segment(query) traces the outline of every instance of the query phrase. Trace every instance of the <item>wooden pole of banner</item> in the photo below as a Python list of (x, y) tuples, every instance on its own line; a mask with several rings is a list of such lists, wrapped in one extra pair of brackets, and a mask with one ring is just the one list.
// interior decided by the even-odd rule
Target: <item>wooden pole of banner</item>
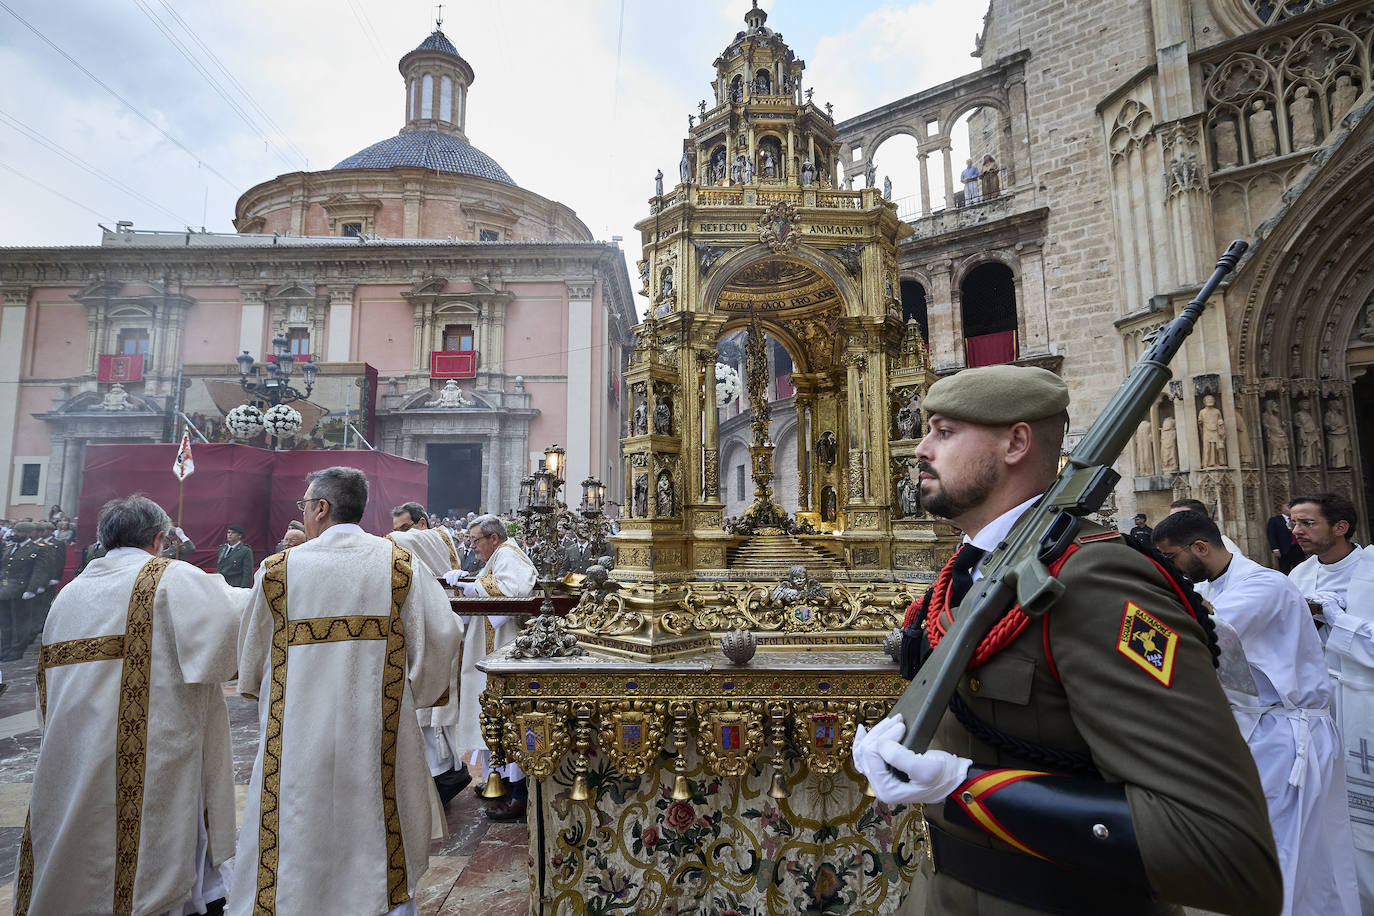
[[(179, 474), (178, 501), (176, 521), (176, 527), (180, 530), (182, 523), (182, 515), (184, 488), (184, 476)], [(180, 449), (180, 443), (188, 432), (183, 425), (183, 437), (176, 440), (178, 444), (178, 449)]]

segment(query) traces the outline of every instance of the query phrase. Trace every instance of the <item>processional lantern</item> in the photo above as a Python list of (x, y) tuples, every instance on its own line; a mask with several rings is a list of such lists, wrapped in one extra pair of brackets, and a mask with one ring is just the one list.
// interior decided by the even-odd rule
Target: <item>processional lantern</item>
[(560, 484), (564, 482), (566, 471), (566, 450), (555, 443), (544, 450), (545, 460), (545, 468)]
[(274, 406), (307, 399), (312, 392), (318, 373), (318, 367), (309, 359), (299, 367), (306, 387), (303, 393), (290, 385), (296, 359), (289, 351), (289, 343), (285, 337), (279, 334), (272, 340), (273, 361), (267, 363), (264, 376), (264, 366), (257, 365), (249, 352), (245, 350), (236, 359), (239, 369), (241, 387), (243, 391), (265, 403)]

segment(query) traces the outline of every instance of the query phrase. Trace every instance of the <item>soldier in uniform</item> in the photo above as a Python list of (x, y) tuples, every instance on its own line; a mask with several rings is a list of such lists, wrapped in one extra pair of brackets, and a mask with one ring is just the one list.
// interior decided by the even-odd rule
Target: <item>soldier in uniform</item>
[(42, 588), (32, 601), (29, 625), (29, 635), (25, 645), (41, 634), (65, 565), (66, 544), (58, 541), (53, 537), (55, 527), (51, 522), (40, 521), (35, 523), (36, 533), (35, 544), (39, 547), (43, 578)]
[(21, 657), (28, 640), (31, 603), (46, 586), (45, 572), (39, 562), (39, 549), (32, 539), (35, 530), (32, 522), (20, 522), (14, 526), (14, 539), (4, 546), (3, 559), (0, 563), (0, 660), (15, 660)]
[(254, 567), (252, 550), (243, 540), (244, 529), (239, 525), (231, 524), (226, 527), (226, 543), (219, 548), (216, 572), (224, 577), (227, 583), (236, 587), (249, 588), (253, 586)]
[[(1180, 914), (1182, 905), (1229, 913), (1277, 914), (1283, 903), (1282, 881), (1256, 766), (1234, 722), (1215, 671), (1208, 617), (1166, 564), (1115, 531), (1084, 522), (1074, 544), (1050, 567), (1066, 590), (1043, 617), (1033, 621), (1014, 608), (982, 639), (927, 752), (918, 755), (899, 743), (905, 726), (897, 715), (855, 738), (854, 761), (881, 801), (925, 805), (934, 867), (923, 888), (909, 893), (903, 912), (954, 914)], [(965, 542), (928, 594), (907, 611), (909, 670), (941, 640), (980, 571), (981, 557), (998, 545), (1054, 479), (1067, 420), (1068, 389), (1055, 374), (1039, 368), (1000, 366), (964, 370), (933, 384), (925, 401), (931, 430), (916, 449), (923, 507), (965, 530)]]

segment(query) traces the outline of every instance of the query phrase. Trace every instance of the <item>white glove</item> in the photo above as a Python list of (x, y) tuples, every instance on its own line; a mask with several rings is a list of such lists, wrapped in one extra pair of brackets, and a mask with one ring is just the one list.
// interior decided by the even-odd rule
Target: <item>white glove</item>
[(1346, 609), (1346, 603), (1342, 596), (1330, 591), (1319, 591), (1313, 594), (1305, 596), (1305, 600), (1310, 604), (1320, 605), (1322, 609), (1322, 616), (1329, 621), (1333, 619)]
[(57, 585), (59, 581), (60, 580), (49, 580), (49, 586)]
[(182, 542), (186, 542), (190, 540), (185, 533), (181, 527), (176, 527), (174, 530), (177, 536)]
[(478, 589), (476, 583), (469, 581), (459, 583), (457, 587), (462, 595), (466, 597), (485, 597)]
[(37, 590), (36, 594), (41, 594), (45, 592), (47, 588), (43, 587), (39, 587)]
[[(932, 804), (941, 802), (965, 780), (971, 761), (939, 750), (916, 754), (894, 739), (903, 733), (905, 726), (901, 716), (897, 714), (886, 719), (870, 732), (860, 727), (852, 751), (856, 768), (866, 776), (876, 797), (889, 805), (915, 803)], [(899, 771), (905, 779), (893, 774), (889, 767)]]
[(487, 618), (494, 629), (498, 629), (504, 625), (509, 620), (509, 616), (499, 615), (493, 615)]
[(22, 598), (24, 600), (28, 600), (36, 597), (36, 593), (27, 591), (23, 593)]
[(448, 585), (452, 587), (458, 587), (465, 573), (460, 570), (451, 570), (443, 573), (443, 578)]

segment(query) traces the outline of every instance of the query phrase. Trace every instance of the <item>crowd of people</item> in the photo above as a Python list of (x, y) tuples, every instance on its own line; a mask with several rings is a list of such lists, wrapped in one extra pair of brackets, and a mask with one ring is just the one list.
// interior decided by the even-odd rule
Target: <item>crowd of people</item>
[[(1341, 494), (1319, 493), (1293, 498), (1264, 558), (1275, 569), (1245, 557), (1195, 500), (1178, 500), (1152, 529), (1140, 515), (1129, 535), (1081, 522), (1077, 535), (1049, 568), (1064, 590), (1036, 620), (1014, 607), (980, 640), (927, 750), (906, 748), (903, 716), (894, 715), (856, 736), (851, 755), (881, 801), (925, 804), (934, 867), (922, 893), (911, 893), (905, 913), (1178, 912), (1171, 904), (1229, 913), (1342, 914), (1374, 913), (1374, 786), (1370, 778), (1374, 685), (1374, 550), (1355, 544), (1355, 506)], [(970, 606), (984, 562), (1052, 483), (1067, 423), (1068, 389), (1053, 373), (1029, 367), (999, 366), (966, 370), (932, 384), (924, 402), (931, 430), (916, 448), (922, 505), (965, 531), (964, 544), (903, 621), (902, 673), (913, 678)]]
[[(22, 640), (33, 627), (43, 632), (36, 678), (42, 739), (16, 879), (16, 913), (415, 913), (413, 895), (446, 804), (473, 780), (468, 765), (506, 781), (511, 790), (485, 810), (495, 820), (525, 816), (524, 774), (512, 763), (493, 774), (478, 720), (485, 677), (475, 664), (499, 645), (516, 637), (522, 618), (486, 613), (454, 614), (449, 598), (529, 597), (536, 570), (501, 518), (488, 514), (431, 518), (417, 502), (395, 507), (390, 531), (368, 533), (360, 525), (368, 499), (367, 477), (355, 468), (335, 467), (312, 473), (277, 550), (256, 566), (240, 525), (228, 525), (213, 574), (177, 559), (195, 548), (159, 505), (141, 495), (115, 500), (103, 507), (97, 526), (99, 552), (59, 594), (45, 617), (26, 613), (4, 632)], [(239, 695), (259, 701), (259, 740), (241, 828), (237, 830), (224, 683), (236, 678)], [(23, 539), (8, 555), (37, 555), (28, 525), (20, 524)], [(42, 584), (26, 566), (25, 588)]]

